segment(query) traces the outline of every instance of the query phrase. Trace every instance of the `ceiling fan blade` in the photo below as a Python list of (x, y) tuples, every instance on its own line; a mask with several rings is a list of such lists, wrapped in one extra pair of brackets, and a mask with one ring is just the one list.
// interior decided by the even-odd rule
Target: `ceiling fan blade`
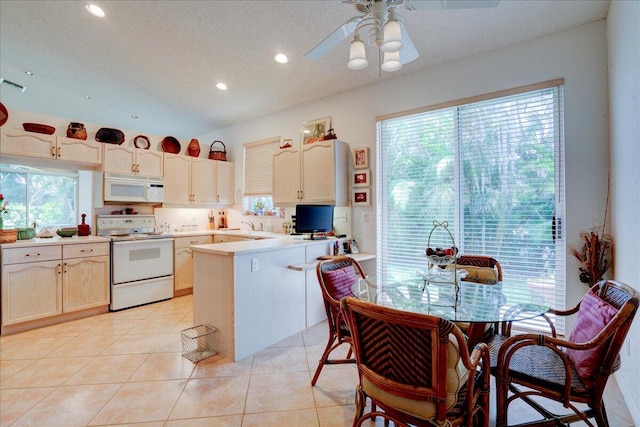
[(350, 19), (341, 26), (312, 49), (305, 55), (305, 58), (313, 60), (318, 60), (335, 47), (353, 32), (362, 19), (362, 17), (358, 16)]
[(399, 51), (400, 61), (403, 65), (411, 62), (418, 58), (419, 54), (414, 45), (403, 24), (401, 27), (401, 35), (403, 46)]
[(430, 10), (453, 9), (464, 9), (487, 8), (493, 8), (497, 7), (501, 0), (404, 0), (403, 4), (405, 8), (412, 11), (415, 10)]

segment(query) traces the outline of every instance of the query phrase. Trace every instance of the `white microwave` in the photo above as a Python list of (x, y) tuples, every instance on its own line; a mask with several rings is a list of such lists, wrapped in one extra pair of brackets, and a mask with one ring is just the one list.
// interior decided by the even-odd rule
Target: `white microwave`
[(104, 201), (132, 203), (132, 202), (145, 203), (162, 203), (164, 194), (164, 185), (163, 180), (146, 177), (142, 177), (105, 173), (104, 178)]

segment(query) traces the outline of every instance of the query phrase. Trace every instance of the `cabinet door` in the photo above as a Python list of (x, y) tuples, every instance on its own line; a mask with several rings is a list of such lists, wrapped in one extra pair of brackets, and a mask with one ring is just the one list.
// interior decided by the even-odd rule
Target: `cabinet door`
[(332, 143), (315, 143), (302, 146), (302, 198), (304, 202), (311, 203), (333, 203), (335, 200), (335, 166), (334, 147)]
[(57, 139), (57, 157), (62, 160), (79, 162), (93, 164), (101, 164), (102, 160), (102, 144), (91, 140), (83, 140), (58, 136)]
[(18, 129), (8, 129), (2, 133), (0, 140), (0, 151), (4, 154), (24, 155), (25, 156), (54, 159), (56, 156), (56, 136), (23, 131)]
[(175, 248), (175, 275), (174, 290), (176, 291), (193, 287), (193, 273), (192, 250), (189, 248)]
[(299, 202), (300, 179), (301, 175), (300, 168), (300, 151), (296, 148), (280, 149), (274, 156), (273, 161), (273, 197), (275, 206), (294, 205)]
[(63, 262), (63, 312), (70, 312), (88, 308), (107, 305), (110, 301), (109, 294), (109, 256), (86, 257), (85, 258), (65, 259)]
[(216, 184), (216, 162), (208, 159), (196, 158), (192, 158), (191, 173), (191, 186), (192, 202), (197, 205), (211, 205), (215, 204), (216, 200), (215, 188)]
[(234, 166), (232, 162), (216, 161), (216, 181), (217, 195), (216, 199), (218, 204), (229, 205), (233, 204), (234, 198)]
[(1, 287), (2, 297), (2, 325), (9, 325), (62, 314), (62, 305), (61, 296), (62, 292), (61, 261), (47, 261), (42, 262), (8, 265), (2, 265), (2, 283)]
[(163, 152), (146, 150), (140, 149), (136, 149), (136, 154), (137, 174), (144, 176), (157, 177), (163, 177)]
[(187, 205), (191, 203), (190, 179), (191, 175), (191, 162), (189, 157), (173, 154), (169, 154), (165, 153), (164, 158), (164, 203), (173, 204)]
[(135, 171), (134, 164), (135, 166), (135, 149), (121, 145), (107, 144), (102, 144), (104, 147), (104, 153), (103, 171), (116, 173), (133, 174)]

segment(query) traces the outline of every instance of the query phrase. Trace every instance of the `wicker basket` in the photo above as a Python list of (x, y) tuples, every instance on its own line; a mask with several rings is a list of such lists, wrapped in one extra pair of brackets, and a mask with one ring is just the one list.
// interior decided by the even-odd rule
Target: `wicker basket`
[(17, 241), (18, 229), (8, 229), (6, 230), (0, 230), (0, 244), (9, 243), (13, 243)]
[[(227, 160), (226, 151), (226, 147), (224, 143), (222, 141), (216, 140), (211, 144), (208, 158), (212, 160), (228, 161)], [(214, 146), (217, 142), (218, 143), (222, 144), (222, 151), (218, 150), (214, 150)]]

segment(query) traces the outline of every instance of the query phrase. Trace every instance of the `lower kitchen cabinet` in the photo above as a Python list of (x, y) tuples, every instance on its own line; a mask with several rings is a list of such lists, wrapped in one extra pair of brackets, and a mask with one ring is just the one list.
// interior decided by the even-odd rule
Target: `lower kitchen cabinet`
[[(2, 249), (2, 282), (1, 289), (2, 333), (14, 326), (40, 320), (48, 320), (52, 323), (64, 320), (65, 314), (93, 308), (101, 308), (107, 311), (110, 297), (109, 290), (109, 242), (84, 244), (32, 246)], [(34, 323), (33, 327), (43, 326)]]
[(83, 245), (63, 245), (63, 312), (70, 312), (109, 304), (110, 300), (109, 287), (109, 243), (99, 243)]
[(174, 276), (174, 297), (192, 293), (193, 283), (193, 269), (191, 245), (207, 244), (214, 243), (212, 235), (205, 235), (207, 236), (176, 237), (174, 243), (175, 252), (174, 257), (174, 263), (175, 267)]

